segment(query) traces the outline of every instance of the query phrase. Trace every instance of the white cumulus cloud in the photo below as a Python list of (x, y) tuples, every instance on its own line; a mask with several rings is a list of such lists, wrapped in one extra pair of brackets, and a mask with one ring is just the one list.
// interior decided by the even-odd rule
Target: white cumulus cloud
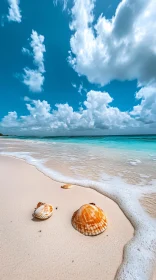
[(94, 15), (95, 0), (75, 0), (72, 10), (72, 20), (70, 27), (73, 33), (72, 34), (70, 42), (71, 50), (69, 57), (69, 61), (72, 66), (79, 75), (85, 75), (90, 82), (99, 84), (103, 86), (114, 80), (130, 80), (137, 79), (139, 85), (144, 86), (148, 83), (156, 81), (156, 22), (155, 18), (156, 14), (156, 1), (150, 0), (122, 0), (118, 6), (114, 15), (111, 19), (107, 19), (104, 15), (100, 16), (96, 22)]
[(156, 129), (156, 84), (155, 86), (154, 84), (149, 86), (143, 87), (136, 93), (136, 99), (140, 100), (140, 104), (136, 106), (134, 106), (133, 110), (131, 113), (132, 116), (135, 116), (136, 119), (140, 121), (144, 124), (149, 124)]
[[(150, 0), (122, 0), (119, 4), (112, 19), (107, 19), (103, 14), (96, 20), (94, 16), (94, 11), (96, 0), (75, 0), (74, 5), (71, 12), (72, 16), (72, 20), (70, 26), (72, 33), (70, 41), (71, 50), (69, 54), (69, 62), (76, 72), (80, 75), (85, 75), (91, 83), (96, 83), (103, 86), (109, 83), (113, 80), (118, 80), (123, 81), (136, 79), (140, 88), (135, 95), (136, 100), (138, 103), (128, 115), (134, 119), (138, 126), (143, 128), (147, 132), (146, 128), (156, 128), (156, 41), (156, 22), (155, 18), (156, 14), (156, 1)], [(105, 114), (105, 121), (107, 118), (107, 114)], [(118, 118), (121, 117), (120, 111)], [(108, 109), (110, 114), (111, 108)], [(102, 123), (101, 118), (99, 123)]]
[(23, 81), (24, 84), (28, 86), (29, 90), (33, 92), (41, 92), (43, 88), (42, 87), (45, 79), (44, 76), (45, 71), (44, 62), (44, 54), (46, 51), (44, 43), (44, 37), (43, 35), (39, 35), (36, 31), (32, 30), (31, 38), (30, 42), (30, 46), (32, 50), (32, 52), (30, 52), (30, 50), (26, 48), (22, 48), (22, 52), (25, 54), (32, 55), (33, 57), (33, 62), (36, 67), (36, 69), (30, 69), (27, 67), (24, 68)]
[(31, 42), (30, 45), (33, 51), (34, 57), (34, 63), (38, 68), (41, 73), (44, 73), (45, 72), (44, 65), (44, 52), (46, 52), (45, 46), (44, 43), (44, 37), (43, 35), (39, 35), (36, 31), (32, 30), (31, 38)]
[(7, 17), (8, 21), (12, 21), (20, 23), (22, 19), (21, 12), (20, 8), (19, 7), (20, 1), (18, 0), (8, 0), (9, 8), (8, 14)]
[(91, 90), (87, 93), (87, 97), (82, 106), (78, 111), (74, 111), (72, 107), (67, 104), (56, 104), (54, 109), (52, 110), (50, 105), (47, 101), (33, 100), (27, 97), (24, 98), (29, 114), (24, 116), (17, 117), (17, 112), (11, 112), (1, 120), (0, 127), (7, 132), (11, 131), (17, 134), (25, 134), (52, 135), (65, 135), (78, 133), (83, 134), (96, 134), (97, 132), (103, 134), (116, 130), (119, 131), (127, 127), (131, 128), (139, 126), (140, 121), (136, 121), (134, 117), (130, 116), (129, 112), (122, 112), (117, 108), (110, 105), (113, 100), (110, 95), (106, 92), (99, 92)]
[(4, 116), (3, 120), (2, 118), (2, 124), (1, 122), (2, 127), (9, 128), (14, 128), (18, 127), (19, 123), (17, 114), (14, 110), (13, 112), (9, 112), (8, 115)]
[(40, 92), (42, 91), (42, 87), (44, 82), (44, 78), (45, 79), (41, 72), (37, 70), (33, 70), (28, 68), (24, 68), (24, 72), (23, 77), (24, 78), (23, 83), (28, 86), (30, 91), (35, 92)]

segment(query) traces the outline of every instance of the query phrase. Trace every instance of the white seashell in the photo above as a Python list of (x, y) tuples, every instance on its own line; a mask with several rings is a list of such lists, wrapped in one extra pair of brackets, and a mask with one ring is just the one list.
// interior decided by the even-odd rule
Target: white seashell
[(38, 206), (35, 208), (33, 216), (36, 218), (43, 220), (50, 218), (52, 215), (53, 209), (52, 205), (45, 203), (40, 202), (36, 205)]

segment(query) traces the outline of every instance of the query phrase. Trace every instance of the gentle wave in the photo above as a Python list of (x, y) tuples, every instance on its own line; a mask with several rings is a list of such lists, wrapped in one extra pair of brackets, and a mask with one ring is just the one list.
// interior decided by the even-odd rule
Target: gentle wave
[(113, 148), (119, 150), (127, 150), (138, 151), (147, 152), (151, 151), (152, 152), (156, 151), (156, 135), (125, 135), (121, 136), (84, 136), (64, 137), (23, 137), (25, 136), (19, 137), (10, 137), (10, 139), (19, 139), (31, 141), (37, 141), (41, 143), (45, 142), (48, 143), (55, 142), (60, 143), (71, 143), (84, 144), (82, 145), (88, 144), (86, 145), (101, 146), (107, 148)]

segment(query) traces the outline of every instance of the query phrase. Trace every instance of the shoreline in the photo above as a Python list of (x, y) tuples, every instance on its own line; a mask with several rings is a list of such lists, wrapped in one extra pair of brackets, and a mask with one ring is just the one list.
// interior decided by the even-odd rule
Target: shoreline
[[(155, 225), (152, 219), (143, 209), (139, 203), (140, 195), (146, 193), (150, 193), (146, 187), (139, 187), (137, 191), (126, 187), (125, 185), (123, 186), (121, 181), (114, 183), (120, 184), (118, 189), (111, 188), (114, 187), (107, 184), (89, 180), (76, 180), (66, 176), (61, 175), (61, 174), (50, 169), (44, 166), (44, 164), (36, 159), (34, 161), (33, 157), (26, 153), (22, 152), (18, 154), (14, 153), (15, 152), (9, 153), (4, 153), (4, 154), (16, 157), (22, 159), (33, 166), (45, 175), (54, 180), (61, 182), (70, 183), (94, 190), (109, 198), (119, 205), (122, 212), (124, 212), (126, 217), (133, 225), (135, 229), (135, 234), (129, 243), (125, 246), (124, 251), (124, 262), (115, 279), (141, 279), (151, 279), (152, 271), (152, 267), (155, 268), (155, 238), (154, 240), (155, 232)], [(133, 259), (129, 262), (129, 258), (132, 253), (135, 255), (135, 259)], [(132, 271), (132, 276), (126, 274), (128, 271)], [(138, 267), (134, 270), (135, 265), (138, 261)], [(145, 262), (144, 256), (145, 252), (147, 257)], [(139, 245), (139, 250), (136, 249)], [(145, 272), (144, 267), (147, 267)], [(156, 277), (151, 280), (156, 279)]]
[[(59, 167), (60, 163), (68, 168), (67, 172), (64, 175), (71, 172), (73, 175), (69, 176), (73, 178), (76, 177), (86, 178), (95, 181), (99, 181), (106, 178), (101, 177), (102, 174), (107, 175), (111, 177), (119, 177), (124, 180), (127, 184), (139, 186), (149, 184), (156, 179), (155, 175), (156, 159), (156, 154), (144, 152), (144, 154), (140, 151), (136, 153), (129, 150), (123, 150), (112, 148), (108, 148), (100, 146), (74, 143), (62, 143), (36, 141), (15, 139), (8, 140), (6, 139), (0, 139), (0, 145), (1, 143), (0, 151), (17, 152), (17, 154), (21, 153), (28, 153), (34, 157), (36, 153), (36, 159), (45, 159), (46, 161), (47, 167), (50, 166), (50, 168), (55, 170), (55, 164), (58, 164), (56, 169), (62, 173), (62, 167), (60, 170)], [(83, 165), (84, 169), (81, 169)]]
[[(1, 184), (1, 208), (4, 214), (0, 216), (2, 226), (1, 237), (1, 252), (2, 260), (1, 279), (7, 280), (11, 279), (39, 279), (43, 278), (49, 280), (52, 278), (60, 280), (69, 279), (92, 279), (90, 280), (100, 279), (113, 280), (123, 258), (123, 246), (133, 237), (133, 229), (130, 223), (116, 204), (108, 198), (90, 189), (87, 189), (76, 186), (69, 190), (64, 190), (60, 188), (61, 184), (52, 180), (24, 161), (20, 161), (14, 158), (0, 156)], [(108, 219), (108, 228), (104, 233), (94, 237), (87, 237), (77, 232), (71, 225), (71, 216), (73, 212), (83, 204), (93, 201), (106, 211)], [(32, 221), (32, 213), (34, 208), (39, 199), (51, 203), (54, 207), (54, 212), (52, 216), (49, 220), (41, 222), (36, 222)], [(82, 274), (79, 268), (82, 267)], [(8, 172), (10, 176), (6, 176)]]
[[(122, 151), (127, 152), (127, 147), (123, 146), (125, 147), (116, 146), (118, 147), (107, 146), (107, 142), (106, 141), (106, 146), (100, 143), (98, 146), (97, 143), (91, 142), (93, 143), (87, 142), (78, 142), (62, 141), (55, 141), (55, 138), (45, 138), (35, 137), (31, 139), (31, 137), (22, 138), (14, 137), (16, 138), (6, 137), (0, 137), (0, 140), (6, 140), (14, 142), (14, 141), (25, 142), (31, 143), (31, 142), (35, 143), (38, 142), (42, 144), (44, 143), (48, 144), (52, 144), (53, 142), (56, 144), (74, 145), (83, 145), (87, 146), (87, 145), (91, 146), (95, 148), (100, 148), (102, 147), (105, 151), (110, 150), (117, 153), (118, 154)], [(138, 150), (138, 151), (133, 147), (131, 148), (130, 148), (128, 152), (136, 153), (141, 153), (145, 155), (150, 154), (151, 152), (147, 150)], [(54, 140), (54, 141), (45, 141), (43, 140), (47, 140), (50, 139)], [(66, 137), (68, 140), (68, 138), (71, 139), (76, 137)], [(126, 137), (124, 134), (123, 138)], [(94, 140), (94, 137), (90, 137), (93, 138)], [(150, 135), (148, 136), (152, 136), (152, 135)], [(78, 137), (77, 137), (75, 138), (80, 138)], [(154, 136), (156, 136), (156, 135), (153, 135)], [(109, 135), (108, 137), (110, 137)], [(114, 137), (116, 137), (115, 135)], [(63, 136), (62, 138), (64, 138)], [(98, 136), (97, 137), (98, 139)], [(57, 137), (56, 138), (57, 140)]]

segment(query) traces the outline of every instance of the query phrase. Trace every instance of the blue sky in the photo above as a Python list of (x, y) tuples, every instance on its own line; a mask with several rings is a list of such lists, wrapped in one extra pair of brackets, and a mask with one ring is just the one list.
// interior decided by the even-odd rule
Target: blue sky
[[(77, 0), (69, 0), (65, 9), (63, 9), (63, 0), (54, 5), (53, 1), (31, 0), (24, 1), (12, 0), (2, 0), (0, 4), (0, 13), (1, 19), (0, 36), (0, 130), (4, 133), (49, 135), (93, 134), (134, 133), (154, 133), (156, 126), (156, 117), (155, 113), (156, 105), (156, 95), (155, 86), (156, 68), (154, 64), (156, 57), (156, 51), (154, 47), (156, 40), (155, 36), (152, 32), (154, 30), (153, 11), (155, 7), (153, 1), (149, 1), (148, 5), (143, 1), (136, 0), (136, 4), (129, 4), (129, 0), (123, 1)], [(34, 85), (29, 74), (34, 75), (34, 70), (38, 77)], [(152, 34), (146, 33), (144, 26), (150, 24)], [(24, 68), (29, 72), (26, 79)], [(145, 16), (145, 11), (149, 11), (149, 15)], [(25, 53), (21, 51), (24, 47), (26, 49)], [(149, 45), (144, 43), (149, 39)], [(59, 103), (59, 107), (54, 106)]]

